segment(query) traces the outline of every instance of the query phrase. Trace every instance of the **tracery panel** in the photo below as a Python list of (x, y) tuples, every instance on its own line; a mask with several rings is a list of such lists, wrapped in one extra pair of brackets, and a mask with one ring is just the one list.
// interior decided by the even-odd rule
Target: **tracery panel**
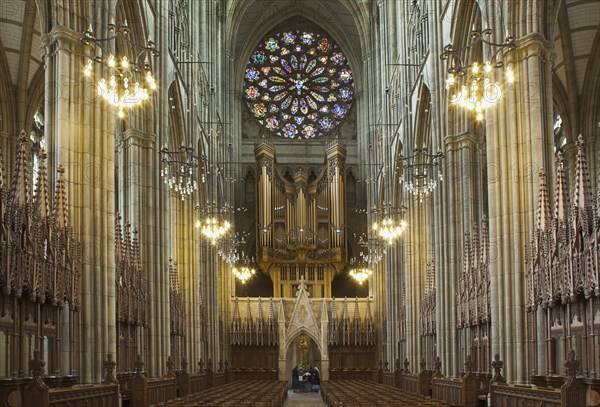
[(354, 98), (353, 76), (347, 58), (331, 36), (317, 30), (301, 29), (280, 30), (276, 29), (263, 38), (248, 61), (244, 79), (244, 95), (247, 106), (254, 117), (268, 130), (279, 137), (309, 139), (322, 136), (334, 130), (348, 114)]
[(148, 310), (148, 292), (147, 281), (144, 277), (141, 263), (139, 243), (136, 229), (132, 236), (130, 223), (126, 224), (124, 234), (121, 222), (121, 216), (117, 214), (115, 228), (115, 254), (117, 306), (117, 336), (118, 340), (117, 357), (117, 365), (120, 372), (134, 372), (136, 355), (147, 356), (146, 331), (149, 319)]
[(456, 304), (457, 304), (457, 327), (459, 331), (460, 348), (465, 353), (461, 355), (465, 360), (470, 355), (473, 371), (485, 374), (490, 370), (491, 357), (490, 334), (491, 330), (490, 307), (489, 245), (489, 237), (487, 220), (485, 216), (481, 223), (481, 236), (479, 232), (479, 224), (474, 224), (471, 233), (465, 233), (463, 256), (463, 269), (458, 281)]
[[(19, 136), (12, 184), (9, 191), (5, 186), (2, 161), (0, 156), (0, 341), (4, 355), (0, 360), (0, 376), (15, 377), (29, 376), (27, 362), (33, 358), (33, 352), (38, 349), (41, 357), (46, 363), (47, 371), (56, 375), (69, 374), (78, 370), (78, 348), (79, 272), (79, 247), (73, 236), (68, 209), (63, 166), (59, 166), (56, 188), (52, 205), (49, 198), (46, 164), (46, 153), (40, 149), (35, 193), (32, 200), (30, 196), (29, 152), (27, 136), (23, 131)], [(61, 345), (64, 341), (69, 344), (69, 351), (63, 354)]]
[[(576, 359), (582, 362), (580, 373), (588, 377), (596, 377), (599, 370), (600, 336), (600, 188), (597, 188), (595, 200), (588, 170), (584, 139), (579, 135), (575, 168), (575, 182), (570, 183), (573, 187), (572, 194), (568, 190), (566, 173), (562, 153), (557, 153), (557, 165), (554, 214), (550, 214), (549, 194), (544, 171), (540, 171), (540, 182), (537, 221), (534, 236), (528, 249), (527, 302), (528, 326), (531, 343), (529, 363), (532, 367), (534, 381), (541, 376), (552, 376), (561, 374), (562, 362), (573, 348), (576, 353)], [(573, 203), (569, 203), (569, 196), (573, 196)], [(543, 358), (538, 359), (538, 354), (544, 354)]]

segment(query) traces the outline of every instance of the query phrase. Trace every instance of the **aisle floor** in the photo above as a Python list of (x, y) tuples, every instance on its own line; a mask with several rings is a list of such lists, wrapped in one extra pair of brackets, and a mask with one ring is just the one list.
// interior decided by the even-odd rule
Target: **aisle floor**
[(288, 397), (285, 403), (284, 402), (284, 407), (326, 407), (321, 397), (321, 394), (316, 392), (304, 393), (295, 393), (288, 389)]

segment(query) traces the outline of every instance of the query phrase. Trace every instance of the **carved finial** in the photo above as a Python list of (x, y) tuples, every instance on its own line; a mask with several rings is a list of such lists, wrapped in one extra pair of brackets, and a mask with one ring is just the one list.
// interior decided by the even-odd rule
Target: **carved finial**
[(37, 182), (35, 186), (37, 192), (34, 201), (34, 213), (39, 219), (44, 220), (48, 218), (50, 214), (50, 210), (48, 190), (48, 182), (46, 164), (47, 155), (44, 149), (42, 147), (39, 153), (39, 161)]
[(204, 363), (202, 359), (201, 357), (198, 363), (198, 373), (202, 373), (204, 370)]
[(380, 360), (378, 363), (378, 370), (383, 370), (383, 362)]
[(504, 363), (500, 360), (499, 356), (500, 355), (496, 353), (494, 356), (494, 359), (491, 364), (494, 373), (491, 382), (494, 383), (506, 383), (506, 381), (503, 377), (501, 373), (502, 368)]
[(400, 371), (401, 367), (400, 361), (399, 358), (396, 358), (394, 365), (395, 366), (395, 370), (396, 372)]
[(69, 226), (69, 217), (67, 196), (66, 187), (66, 183), (64, 179), (64, 175), (65, 171), (63, 164), (59, 164), (57, 172), (58, 174), (55, 188), (53, 212), (53, 216), (55, 221), (55, 225), (59, 228), (65, 228)]
[(13, 204), (22, 207), (29, 204), (29, 181), (30, 179), (28, 170), (29, 154), (26, 147), (27, 137), (23, 130), (18, 137), (17, 150), (15, 163), (15, 167), (13, 173), (13, 180), (11, 190), (11, 200)]
[(384, 371), (388, 372), (389, 370), (389, 363), (390, 362), (386, 361), (384, 363)]
[(576, 359), (575, 355), (575, 351), (571, 349), (568, 354), (567, 360), (564, 363), (565, 370), (565, 374), (570, 378), (575, 378), (579, 369), (580, 362)]
[(435, 373), (434, 371), (434, 377), (443, 377), (441, 370), (442, 364), (438, 355), (434, 364)]
[(568, 195), (565, 178), (563, 159), (562, 153), (559, 151), (556, 156), (557, 169), (555, 189), (557, 193), (555, 200), (555, 210), (554, 217), (559, 223), (566, 219), (568, 215)]
[(33, 379), (34, 378), (41, 377), (44, 373), (45, 361), (42, 360), (40, 355), (40, 351), (38, 350), (34, 350), (34, 353), (33, 358), (29, 363), (29, 369), (32, 374)]
[(187, 360), (184, 355), (181, 360), (181, 364), (182, 372), (187, 373), (187, 368), (188, 364)]
[(591, 192), (591, 184), (586, 155), (585, 150), (585, 143), (582, 135), (580, 134), (576, 143), (577, 147), (576, 176), (575, 188), (573, 204), (574, 214), (574, 219), (577, 227), (581, 227), (584, 235), (589, 233), (593, 222), (593, 218)]
[(405, 358), (404, 365), (404, 372), (406, 373), (410, 373), (409, 367), (410, 363), (408, 359), (409, 358)]
[(305, 285), (304, 275), (302, 275), (300, 279), (300, 283), (298, 287), (298, 291), (297, 296), (299, 295), (301, 291), (306, 291), (307, 289), (306, 283)]
[(144, 363), (141, 356), (141, 355), (138, 354), (136, 358), (135, 365), (135, 372), (139, 375), (143, 375)]
[(123, 248), (122, 233), (121, 216), (118, 211), (115, 216), (115, 261), (117, 262), (121, 260), (123, 256), (122, 252)]
[(167, 376), (174, 376), (174, 365), (175, 365), (171, 358), (171, 356), (168, 356), (166, 363), (167, 369)]
[(207, 362), (207, 370), (212, 371), (213, 369), (213, 365), (212, 360), (209, 356), (209, 358)]
[(105, 372), (105, 376), (102, 382), (103, 383), (113, 383), (117, 382), (116, 377), (115, 379), (114, 372), (116, 367), (116, 363), (112, 358), (112, 354), (107, 354), (107, 358), (106, 362), (105, 360), (103, 365)]
[(426, 361), (424, 357), (422, 357), (419, 365), (422, 372), (426, 370)]
[(471, 355), (467, 355), (467, 357), (465, 363), (464, 362), (465, 373), (470, 373), (472, 372), (472, 368)]
[(1, 190), (5, 187), (4, 182), (4, 167), (2, 155), (2, 150), (0, 146), (0, 190)]
[(539, 178), (540, 182), (539, 187), (538, 206), (537, 223), (537, 230), (540, 231), (546, 230), (550, 225), (551, 218), (550, 213), (549, 197), (548, 190), (546, 182), (546, 171), (542, 168), (539, 172)]
[(223, 371), (223, 363), (221, 359), (220, 359), (218, 363), (219, 367), (219, 372)]
[(228, 360), (225, 360), (224, 364), (224, 368), (226, 372), (227, 371), (229, 370), (228, 366), (229, 366)]

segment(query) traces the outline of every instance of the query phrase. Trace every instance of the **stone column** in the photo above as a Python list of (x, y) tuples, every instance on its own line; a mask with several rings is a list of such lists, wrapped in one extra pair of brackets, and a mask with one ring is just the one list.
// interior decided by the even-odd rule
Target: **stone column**
[[(169, 251), (169, 207), (166, 201), (167, 191), (159, 177), (160, 159), (157, 150), (157, 141), (155, 133), (128, 127), (117, 142), (117, 150), (119, 159), (118, 170), (119, 194), (118, 192), (119, 210), (126, 221), (139, 230), (140, 250), (143, 271), (148, 282), (149, 291), (149, 337), (146, 343), (150, 346), (146, 351), (150, 357), (146, 358), (149, 376), (163, 376), (166, 359), (170, 354), (169, 283), (167, 270)], [(130, 114), (143, 117), (144, 111), (137, 111)], [(133, 115), (129, 123), (135, 122)], [(187, 281), (183, 277), (181, 281)]]
[[(488, 113), (486, 119), (488, 168), (494, 169), (496, 173), (489, 172), (489, 191), (491, 302), (492, 330), (491, 334), (492, 354), (508, 355), (513, 361), (527, 361), (527, 349), (525, 304), (525, 276), (524, 247), (531, 238), (534, 227), (538, 185), (537, 174), (540, 168), (546, 167), (547, 159), (551, 154), (551, 121), (552, 106), (550, 60), (550, 52), (543, 37), (538, 34), (529, 34), (518, 40), (517, 49), (508, 55), (508, 63), (515, 73), (516, 83), (505, 90), (502, 102), (495, 110)], [(506, 367), (506, 377), (509, 382), (525, 382), (532, 367), (524, 363), (515, 363)], [(533, 98), (528, 92), (532, 87), (540, 91)]]
[[(445, 176), (443, 187), (438, 191), (440, 207), (445, 209), (439, 211), (437, 220), (444, 228), (437, 234), (440, 244), (436, 246), (437, 252), (436, 264), (440, 265), (437, 271), (438, 290), (436, 291), (437, 329), (437, 346), (438, 354), (448, 376), (457, 376), (463, 367), (461, 361), (465, 360), (468, 352), (460, 353), (460, 348), (466, 345), (459, 342), (456, 326), (457, 321), (456, 306), (456, 286), (462, 269), (463, 241), (465, 231), (470, 231), (470, 225), (477, 220), (480, 196), (477, 180), (481, 177), (481, 165), (478, 148), (478, 137), (465, 125), (466, 130), (456, 134), (446, 136), (444, 140), (446, 155), (443, 163)], [(463, 124), (468, 121), (462, 118)]]
[(80, 40), (81, 34), (67, 27), (55, 26), (50, 33), (44, 35), (46, 75), (46, 132), (51, 160), (51, 168), (56, 168), (60, 162), (64, 165), (74, 236), (81, 246), (80, 285), (81, 299), (79, 347), (81, 365), (74, 367), (82, 383), (100, 382), (105, 354), (116, 354), (116, 329), (114, 247), (113, 229), (115, 209), (114, 158), (114, 111), (97, 99), (94, 85), (85, 80), (83, 73), (86, 51)]

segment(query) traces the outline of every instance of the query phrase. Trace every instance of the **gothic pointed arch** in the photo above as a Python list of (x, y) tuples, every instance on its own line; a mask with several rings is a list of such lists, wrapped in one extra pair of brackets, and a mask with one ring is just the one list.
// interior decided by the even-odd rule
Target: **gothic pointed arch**
[(168, 144), (170, 150), (178, 150), (181, 145), (184, 145), (185, 135), (185, 126), (183, 114), (183, 104), (180, 87), (180, 83), (176, 80), (171, 83), (168, 89), (169, 111), (169, 133)]

